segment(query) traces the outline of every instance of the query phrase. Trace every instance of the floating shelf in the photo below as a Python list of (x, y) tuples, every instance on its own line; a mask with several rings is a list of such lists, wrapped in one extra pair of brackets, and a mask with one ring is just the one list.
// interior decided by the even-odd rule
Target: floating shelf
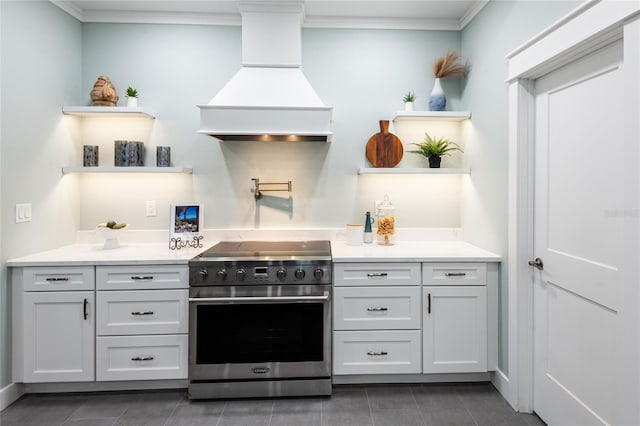
[(62, 168), (62, 174), (79, 173), (177, 173), (192, 174), (194, 169), (187, 167), (144, 167), (140, 166), (120, 167), (111, 166), (99, 167), (68, 166)]
[(367, 174), (470, 174), (471, 170), (468, 168), (358, 168), (358, 175)]
[(471, 112), (457, 111), (396, 111), (394, 115), (393, 121), (414, 120), (436, 120), (459, 121), (467, 120), (471, 118)]
[(154, 119), (156, 118), (154, 113), (148, 109), (143, 107), (128, 107), (84, 106), (63, 106), (62, 110), (64, 114), (89, 117), (94, 116), (133, 117), (144, 117)]

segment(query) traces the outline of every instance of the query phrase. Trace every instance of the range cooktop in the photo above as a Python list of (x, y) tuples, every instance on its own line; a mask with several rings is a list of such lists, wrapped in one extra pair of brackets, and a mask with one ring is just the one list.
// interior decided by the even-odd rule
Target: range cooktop
[(222, 241), (215, 245), (198, 256), (199, 260), (239, 260), (243, 259), (260, 260), (285, 260), (308, 259), (315, 259), (319, 260), (331, 258), (331, 253), (330, 242), (325, 240), (313, 240), (309, 241)]

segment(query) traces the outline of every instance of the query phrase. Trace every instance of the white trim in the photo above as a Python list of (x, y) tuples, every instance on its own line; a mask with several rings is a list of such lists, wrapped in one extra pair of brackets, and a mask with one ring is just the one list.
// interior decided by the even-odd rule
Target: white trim
[[(509, 130), (509, 258), (507, 278), (509, 289), (509, 378), (509, 385), (505, 398), (520, 412), (532, 412), (533, 406), (533, 301), (530, 267), (526, 264), (533, 256), (533, 174), (534, 154), (535, 98), (534, 79), (546, 74), (579, 57), (585, 55), (622, 36), (624, 24), (640, 14), (640, 3), (602, 0), (583, 5), (520, 48), (509, 54), (509, 103), (510, 107)], [(627, 391), (636, 395), (627, 395), (626, 398), (638, 398), (638, 389), (627, 384), (622, 392)], [(637, 118), (637, 102), (634, 110), (625, 113)], [(637, 57), (640, 41), (636, 40), (636, 49), (633, 53)], [(631, 405), (637, 406), (637, 401)]]
[(516, 409), (514, 402), (510, 398), (511, 393), (510, 388), (510, 380), (501, 370), (497, 369), (496, 371), (491, 373), (491, 382), (498, 391), (512, 407), (512, 408)]
[(460, 18), (459, 25), (459, 30), (464, 29), (475, 17), (489, 2), (489, 0), (476, 0), (471, 8)]
[(22, 384), (11, 383), (0, 390), (0, 412), (6, 408), (21, 397), (25, 393), (24, 388)]

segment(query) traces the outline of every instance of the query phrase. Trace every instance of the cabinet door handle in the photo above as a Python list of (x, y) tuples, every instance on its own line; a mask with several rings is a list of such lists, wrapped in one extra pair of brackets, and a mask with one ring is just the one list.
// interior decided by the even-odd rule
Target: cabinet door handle
[(367, 311), (371, 312), (375, 312), (388, 311), (388, 308), (384, 307), (369, 307), (368, 306)]
[(152, 311), (135, 311), (130, 313), (132, 314), (130, 315), (137, 316), (141, 316), (152, 315), (155, 313)]
[(432, 294), (428, 293), (427, 298), (427, 313), (430, 314), (431, 314), (431, 295)]
[(88, 307), (88, 299), (84, 298), (83, 305), (83, 314), (84, 320), (87, 320), (88, 318), (87, 305)]
[(144, 356), (142, 357), (132, 357), (131, 360), (134, 361), (149, 361), (154, 360), (154, 356)]
[(69, 281), (69, 277), (49, 277), (45, 278), (45, 281), (52, 282)]
[(152, 276), (131, 276), (131, 279), (134, 280), (153, 280), (154, 277)]
[(448, 277), (461, 277), (466, 276), (466, 273), (464, 272), (449, 272), (445, 274)]
[(384, 351), (369, 351), (368, 350), (367, 355), (372, 356), (383, 356), (388, 355), (388, 352)]
[(380, 273), (367, 273), (367, 277), (377, 278), (381, 277), (385, 277), (388, 276), (388, 273), (384, 272)]

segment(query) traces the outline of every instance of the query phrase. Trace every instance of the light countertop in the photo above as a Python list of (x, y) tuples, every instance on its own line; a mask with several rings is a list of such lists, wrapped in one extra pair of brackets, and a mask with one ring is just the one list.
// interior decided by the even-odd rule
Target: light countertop
[[(115, 249), (104, 249), (102, 244), (88, 244), (84, 243), (74, 244), (9, 260), (6, 266), (17, 267), (31, 266), (116, 265), (174, 264), (187, 265), (188, 261), (217, 242), (217, 241), (205, 243), (202, 248), (184, 248), (176, 250), (170, 250), (167, 243), (126, 243)], [(428, 261), (451, 262), (501, 262), (500, 256), (462, 241), (398, 241), (392, 246), (383, 246), (375, 243), (349, 247), (344, 241), (331, 240), (331, 246), (333, 262), (419, 262)]]
[(398, 241), (393, 245), (385, 246), (374, 243), (357, 246), (351, 246), (342, 241), (331, 241), (333, 263), (348, 262), (425, 262), (429, 261), (436, 262), (501, 262), (501, 256), (475, 246), (463, 241)]

